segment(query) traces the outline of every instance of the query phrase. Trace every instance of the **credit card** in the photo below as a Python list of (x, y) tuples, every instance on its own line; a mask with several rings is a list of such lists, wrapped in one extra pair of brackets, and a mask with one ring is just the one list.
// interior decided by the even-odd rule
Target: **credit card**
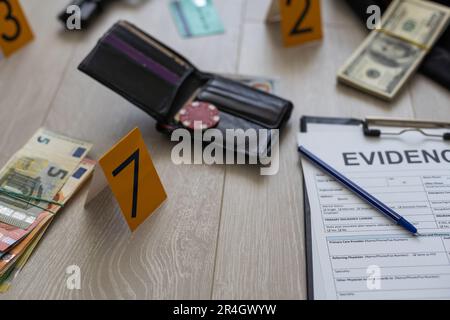
[(169, 6), (176, 25), (181, 35), (186, 38), (224, 33), (224, 27), (219, 15), (213, 2), (213, 0), (171, 0)]

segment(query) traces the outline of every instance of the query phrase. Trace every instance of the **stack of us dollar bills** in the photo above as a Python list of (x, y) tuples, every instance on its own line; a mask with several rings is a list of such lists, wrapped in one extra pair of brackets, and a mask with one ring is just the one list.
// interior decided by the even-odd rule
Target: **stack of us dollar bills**
[(69, 138), (44, 129), (39, 129), (26, 145), (15, 154), (0, 171), (0, 293), (8, 290), (14, 278), (18, 275), (58, 211), (59, 211), (90, 176), (94, 170), (95, 162), (85, 157), (93, 145), (89, 143)]
[(338, 80), (353, 87), (386, 100), (392, 100), (411, 76), (417, 69), (429, 51), (448, 26), (450, 14), (450, 8), (430, 1), (414, 0), (394, 0), (383, 16), (380, 24), (366, 39), (347, 61), (338, 73)]

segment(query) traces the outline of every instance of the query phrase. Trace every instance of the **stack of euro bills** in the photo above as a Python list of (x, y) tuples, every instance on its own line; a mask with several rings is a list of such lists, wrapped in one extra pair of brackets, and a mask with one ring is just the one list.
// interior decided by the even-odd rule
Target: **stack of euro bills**
[(7, 163), (0, 171), (0, 293), (6, 292), (25, 264), (58, 211), (62, 208), (91, 175), (96, 163), (86, 157), (92, 145), (88, 143), (63, 136), (44, 129), (39, 129), (34, 135)]

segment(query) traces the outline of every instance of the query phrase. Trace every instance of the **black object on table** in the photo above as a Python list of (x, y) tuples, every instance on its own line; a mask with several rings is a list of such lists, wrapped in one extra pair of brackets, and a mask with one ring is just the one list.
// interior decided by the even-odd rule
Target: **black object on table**
[[(283, 128), (292, 114), (293, 107), (292, 102), (216, 74), (202, 71), (196, 68), (191, 62), (175, 51), (137, 27), (126, 21), (119, 21), (109, 29), (79, 66), (80, 70), (119, 94), (158, 121), (157, 130), (169, 134), (183, 125), (176, 116), (182, 108), (193, 101), (201, 101), (215, 106), (219, 110), (220, 120), (214, 128), (222, 133), (223, 141), (215, 141), (216, 145), (221, 145), (225, 148), (233, 146), (237, 153), (258, 159), (266, 158), (271, 149), (272, 137), (279, 136), (271, 130)], [(227, 131), (233, 128), (238, 135), (250, 129), (254, 131), (269, 130), (268, 135), (257, 137), (256, 145), (252, 145), (248, 139), (233, 139), (227, 144)]]
[(58, 19), (65, 25), (71, 14), (67, 13), (67, 8), (72, 5), (75, 5), (79, 7), (81, 12), (81, 24), (82, 28), (88, 27), (95, 19), (98, 16), (102, 13), (105, 6), (115, 0), (74, 0), (66, 6), (63, 11), (59, 14)]

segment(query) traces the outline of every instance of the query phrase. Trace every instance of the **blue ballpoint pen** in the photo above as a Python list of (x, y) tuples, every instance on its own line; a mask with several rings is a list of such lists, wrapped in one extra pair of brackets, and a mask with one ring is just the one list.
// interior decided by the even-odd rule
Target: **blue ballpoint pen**
[(380, 212), (392, 219), (400, 226), (401, 226), (413, 234), (417, 236), (417, 229), (409, 222), (404, 218), (387, 206), (366, 191), (344, 176), (338, 172), (333, 168), (306, 149), (302, 146), (299, 146), (298, 151), (303, 156), (318, 167), (325, 171), (332, 176), (341, 183), (371, 205)]

